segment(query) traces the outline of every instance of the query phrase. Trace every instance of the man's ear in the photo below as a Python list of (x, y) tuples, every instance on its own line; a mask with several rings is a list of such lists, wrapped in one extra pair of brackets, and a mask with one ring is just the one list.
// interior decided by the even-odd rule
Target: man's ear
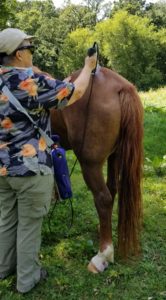
[(21, 61), (23, 60), (22, 56), (21, 51), (17, 50), (19, 51), (16, 51), (15, 58), (16, 56), (16, 60), (17, 58), (20, 62)]

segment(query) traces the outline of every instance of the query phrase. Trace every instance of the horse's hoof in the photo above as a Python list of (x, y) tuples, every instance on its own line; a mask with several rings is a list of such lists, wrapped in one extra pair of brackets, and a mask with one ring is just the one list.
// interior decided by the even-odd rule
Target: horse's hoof
[(89, 272), (96, 274), (100, 273), (99, 272), (95, 266), (91, 261), (88, 265), (88, 267), (87, 267)]
[(108, 263), (107, 261), (103, 262), (97, 262), (96, 259), (92, 258), (92, 259), (88, 266), (88, 270), (93, 273), (95, 274), (103, 272), (104, 270), (108, 268)]
[(96, 274), (102, 272), (108, 268), (109, 264), (109, 262), (114, 262), (114, 251), (113, 244), (111, 244), (107, 246), (106, 249), (102, 252), (99, 251), (97, 255), (92, 258), (88, 266), (88, 270), (93, 273)]

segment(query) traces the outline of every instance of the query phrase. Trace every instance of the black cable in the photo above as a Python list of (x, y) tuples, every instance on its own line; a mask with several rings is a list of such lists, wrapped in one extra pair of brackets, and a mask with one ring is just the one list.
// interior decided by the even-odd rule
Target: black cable
[(50, 234), (54, 233), (53, 232), (51, 228), (51, 219), (53, 215), (55, 208), (58, 202), (57, 198), (54, 204), (51, 212), (49, 213), (47, 219), (48, 217), (48, 223), (47, 221), (48, 227)]
[[(83, 150), (87, 128), (88, 121), (89, 117), (89, 106), (92, 92), (94, 80), (94, 76), (96, 72), (98, 60), (99, 52), (98, 44), (95, 42), (94, 41), (93, 47), (89, 48), (87, 52), (88, 56), (92, 56), (93, 54), (97, 52), (97, 59), (95, 68), (93, 69), (91, 74), (93, 75), (92, 79), (92, 83), (91, 86), (88, 100), (86, 109), (87, 111), (87, 116), (84, 128), (82, 141), (81, 143), (79, 153), (80, 151), (80, 158), (81, 158)], [(57, 200), (56, 200), (52, 210), (48, 217), (48, 225), (50, 233), (53, 233), (51, 229), (51, 219), (53, 215), (55, 208), (58, 202), (60, 202), (60, 197), (58, 189), (58, 187), (57, 186), (58, 198)], [(71, 221), (69, 227), (68, 225), (68, 230), (70, 230), (73, 224), (74, 215), (74, 211), (73, 207), (72, 198), (69, 198), (71, 209)], [(78, 159), (77, 157), (72, 168), (69, 176), (71, 177), (75, 168)], [(62, 201), (63, 203), (63, 200)]]
[[(48, 215), (48, 223), (47, 221), (48, 227), (50, 234), (54, 233), (53, 232), (51, 228), (52, 227), (51, 222), (52, 217), (56, 207), (59, 204), (57, 203), (63, 202), (66, 200), (62, 201), (64, 200), (61, 201), (56, 199), (56, 200), (51, 211)], [(73, 207), (72, 198), (67, 199), (69, 200), (71, 211), (71, 217), (70, 221), (71, 220), (68, 226), (67, 225), (69, 231), (73, 225), (74, 215), (74, 211)]]

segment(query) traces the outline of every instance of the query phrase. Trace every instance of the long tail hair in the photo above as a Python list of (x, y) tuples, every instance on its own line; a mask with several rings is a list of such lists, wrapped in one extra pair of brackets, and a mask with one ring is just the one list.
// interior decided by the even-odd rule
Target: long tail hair
[(127, 254), (132, 254), (136, 255), (139, 251), (139, 240), (142, 216), (142, 207), (141, 184), (143, 157), (143, 107), (135, 87), (131, 85), (127, 89), (123, 89), (120, 93), (121, 117), (121, 126), (118, 144), (118, 170), (117, 174), (118, 200), (118, 247), (119, 253), (123, 256), (127, 256)]

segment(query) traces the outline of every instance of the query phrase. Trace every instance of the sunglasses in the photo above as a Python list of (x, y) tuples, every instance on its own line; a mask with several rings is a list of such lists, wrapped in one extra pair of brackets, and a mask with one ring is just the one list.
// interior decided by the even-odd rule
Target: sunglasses
[(35, 46), (33, 45), (26, 45), (28, 46), (23, 46), (19, 48), (16, 49), (15, 52), (18, 51), (24, 50), (28, 49), (31, 53), (33, 55), (35, 51)]

